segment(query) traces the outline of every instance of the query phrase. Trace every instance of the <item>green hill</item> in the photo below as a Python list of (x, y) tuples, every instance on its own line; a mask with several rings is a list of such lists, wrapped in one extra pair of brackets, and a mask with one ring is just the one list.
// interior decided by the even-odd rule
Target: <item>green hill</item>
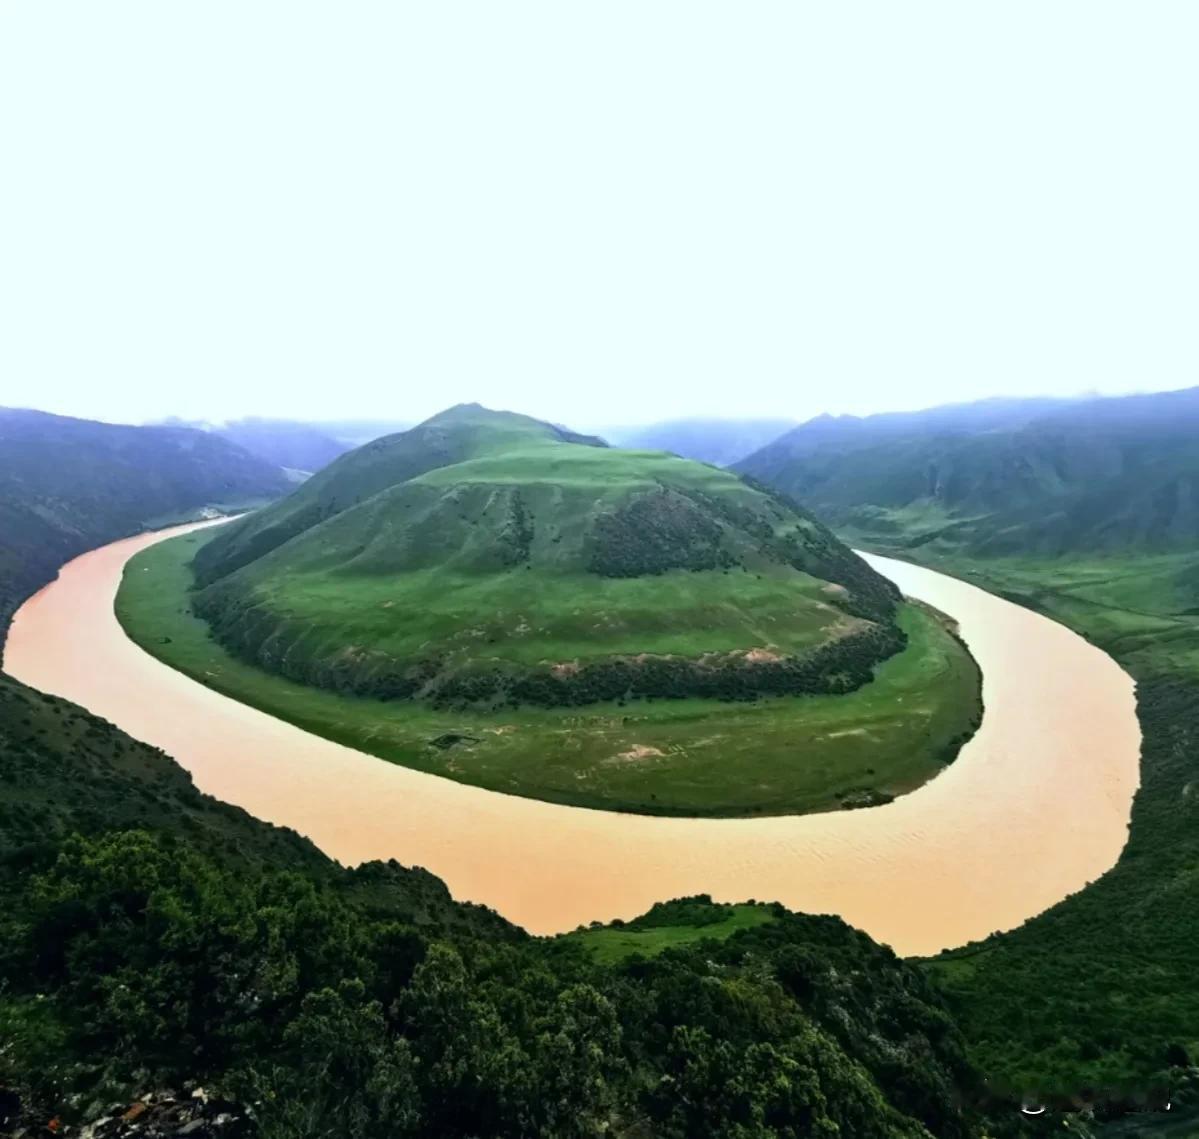
[(52, 578), (61, 564), (92, 547), (207, 508), (257, 504), (284, 494), (293, 485), (278, 467), (221, 438), (188, 428), (121, 426), (24, 410), (0, 408), (0, 644), (11, 612), (29, 594)]
[(910, 414), (814, 419), (737, 464), (737, 468), (805, 501), (822, 517), (852, 535), (894, 547), (934, 546), (990, 554), (1184, 550), (1199, 539), (1199, 388), (1182, 391), (1104, 399), (991, 401)]
[[(349, 455), (284, 501), (248, 519), (200, 550), (195, 563), (205, 587), (194, 602), (220, 641), (239, 655), (298, 681), (380, 697), (420, 697), (442, 706), (561, 705), (644, 696), (753, 697), (763, 693), (846, 692), (870, 680), (872, 666), (902, 648), (894, 589), (795, 505), (715, 468), (661, 453), (611, 450), (526, 418), (469, 407), (453, 409), (413, 430)], [(292, 536), (246, 563), (243, 554), (285, 534)]]
[(229, 528), (205, 547), (196, 564), (197, 580), (204, 585), (258, 558), (310, 528), (388, 488), (435, 469), (492, 453), (521, 442), (566, 441), (604, 446), (601, 440), (580, 436), (517, 414), (490, 412), (476, 405), (464, 405), (438, 415), (410, 430), (375, 440), (336, 460), (269, 511), (261, 511)]

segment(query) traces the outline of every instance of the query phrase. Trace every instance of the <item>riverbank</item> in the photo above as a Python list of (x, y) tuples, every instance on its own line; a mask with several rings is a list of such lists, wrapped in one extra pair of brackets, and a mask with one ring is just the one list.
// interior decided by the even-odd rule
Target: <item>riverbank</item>
[(484, 902), (534, 932), (558, 932), (597, 920), (634, 917), (662, 898), (708, 893), (719, 902), (768, 897), (796, 910), (835, 913), (904, 954), (929, 953), (1017, 925), (1096, 878), (1112, 865), (1124, 844), (1140, 749), (1131, 680), (1109, 657), (1060, 625), (947, 576), (893, 562), (884, 567), (903, 589), (954, 617), (984, 673), (985, 722), (954, 765), (921, 790), (867, 811), (745, 820), (651, 818), (563, 807), (485, 791), (390, 765), (307, 733), (222, 696), (161, 665), (126, 638), (111, 609), (125, 562), (170, 533), (133, 538), (80, 557), (16, 615), (5, 659), (6, 668), (27, 683), (74, 700), (176, 757), (202, 789), (303, 834), (344, 863), (390, 857), (432, 869), (460, 899)]

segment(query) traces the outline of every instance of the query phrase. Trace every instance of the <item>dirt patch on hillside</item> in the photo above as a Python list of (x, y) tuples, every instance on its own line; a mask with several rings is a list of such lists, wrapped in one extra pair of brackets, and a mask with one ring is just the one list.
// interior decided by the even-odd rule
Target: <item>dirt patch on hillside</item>
[(666, 753), (655, 747), (635, 743), (630, 749), (617, 754), (610, 762), (636, 762), (651, 758), (661, 757)]
[(762, 647), (755, 647), (745, 652), (744, 659), (746, 663), (761, 663), (776, 662), (783, 659), (782, 655), (776, 651)]

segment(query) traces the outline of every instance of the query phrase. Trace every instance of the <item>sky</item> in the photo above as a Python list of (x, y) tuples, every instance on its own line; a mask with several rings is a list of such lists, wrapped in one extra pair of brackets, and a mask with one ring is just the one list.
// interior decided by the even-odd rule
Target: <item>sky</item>
[(1193, 0), (825, 3), (622, 0), (594, 3), (209, 0), (77, 2), (0, 4), (0, 403), (119, 421), (256, 416), (419, 419), (453, 403), (475, 400), (581, 426), (696, 415), (789, 417), (911, 408), (984, 396), (1158, 390), (1199, 384), (1199, 157), (1194, 145), (1199, 7)]

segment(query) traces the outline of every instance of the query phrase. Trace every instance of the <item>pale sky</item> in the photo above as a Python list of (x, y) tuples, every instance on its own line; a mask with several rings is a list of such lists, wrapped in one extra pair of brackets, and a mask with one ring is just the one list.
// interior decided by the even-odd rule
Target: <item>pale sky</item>
[(475, 400), (581, 426), (689, 415), (790, 416), (914, 407), (997, 394), (1119, 392), (1199, 385), (1199, 183), (1194, 120), (1199, 101), (1199, 7), (1193, 0), (1005, 2), (635, 2), (184, 0), (9, 0), (0, 9), (0, 403), (117, 420), (242, 416), (421, 418), (451, 403)]

